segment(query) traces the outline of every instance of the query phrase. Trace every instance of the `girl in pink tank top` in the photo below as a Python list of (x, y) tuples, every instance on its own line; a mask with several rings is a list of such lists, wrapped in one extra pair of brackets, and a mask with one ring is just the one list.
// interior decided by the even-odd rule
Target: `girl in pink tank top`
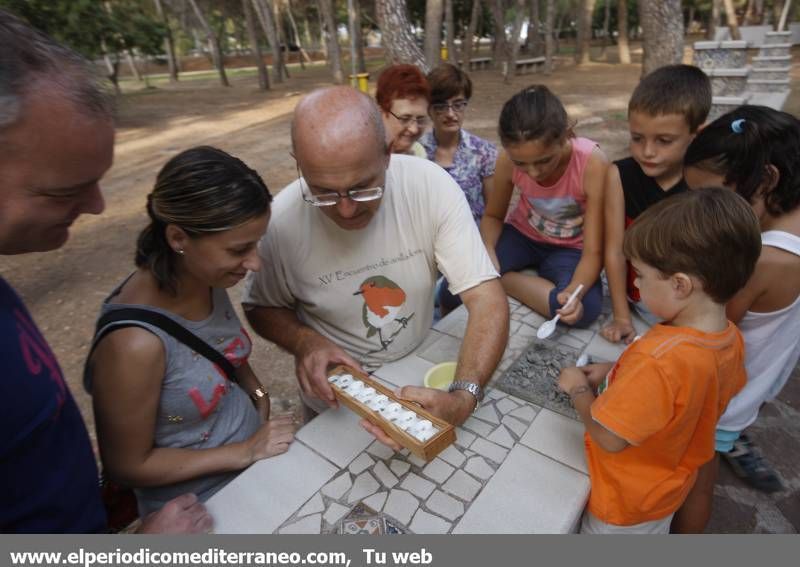
[[(581, 327), (590, 325), (601, 312), (602, 290), (599, 279), (602, 262), (602, 193), (607, 161), (594, 142), (588, 139), (575, 137), (563, 106), (557, 97), (545, 86), (535, 85), (523, 90), (506, 102), (500, 115), (499, 132), (504, 151), (498, 156), (493, 191), (489, 196), (481, 226), (481, 232), (489, 253), (502, 276), (502, 282), (508, 294), (548, 318), (560, 313), (562, 322)], [(570, 294), (583, 283), (583, 289), (571, 304), (565, 305)], [(511, 212), (507, 213), (515, 188), (519, 194), (519, 199)], [(537, 269), (537, 276), (520, 272), (527, 268)]]

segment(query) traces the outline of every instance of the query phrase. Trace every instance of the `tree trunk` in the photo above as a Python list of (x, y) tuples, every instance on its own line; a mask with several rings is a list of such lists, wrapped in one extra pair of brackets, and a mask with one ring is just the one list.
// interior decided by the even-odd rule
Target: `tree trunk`
[(358, 73), (366, 73), (366, 65), (364, 51), (364, 44), (361, 24), (362, 20), (361, 11), (361, 6), (359, 0), (354, 0), (354, 15), (356, 24), (353, 31), (355, 38), (356, 45), (357, 69)]
[(631, 59), (628, 38), (628, 23), (627, 0), (618, 0), (617, 5), (618, 35), (618, 48), (620, 63), (627, 64), (631, 64)]
[(445, 0), (445, 28), (446, 36), (445, 38), (448, 55), (448, 61), (452, 63), (458, 59), (455, 45), (456, 29), (454, 19), (453, 0)]
[(125, 53), (126, 61), (136, 81), (141, 82), (143, 79), (130, 50), (126, 48)]
[(325, 25), (323, 15), (321, 9), (317, 5), (317, 10), (319, 30), (320, 46), (323, 56), (327, 63), (328, 57), (328, 45), (327, 34), (325, 30)]
[(465, 69), (469, 70), (469, 62), (472, 57), (474, 37), (477, 29), (478, 18), (481, 10), (481, 0), (472, 0), (472, 6), (470, 19), (463, 43), (463, 52), (462, 65)]
[(540, 0), (530, 0), (530, 14), (528, 32), (528, 39), (527, 39), (530, 51), (533, 56), (538, 56), (541, 51), (540, 6)]
[(596, 0), (581, 0), (579, 7), (577, 47), (575, 58), (577, 63), (582, 64), (590, 63), (590, 48), (592, 36), (592, 18)]
[(377, 19), (382, 35), (382, 39), (386, 52), (388, 63), (408, 63), (417, 65), (424, 73), (429, 70), (425, 60), (425, 56), (416, 44), (409, 19), (405, 2), (401, 0), (375, 0), (375, 10)]
[(161, 0), (154, 0), (157, 13), (164, 25), (166, 30), (165, 34), (164, 45), (168, 63), (170, 82), (178, 82), (178, 69), (174, 46), (173, 38), (168, 19), (163, 9)]
[(340, 47), (338, 41), (338, 32), (334, 16), (333, 0), (319, 0), (319, 6), (321, 9), (327, 33), (327, 44), (328, 64), (333, 76), (334, 82), (338, 84), (344, 83), (344, 75), (342, 67), (342, 63)]
[[(304, 48), (298, 29), (292, 10), (291, 0), (285, 0), (286, 5), (285, 6), (286, 10), (294, 36), (298, 46), (301, 57), (300, 60), (301, 68), (305, 70), (305, 66), (304, 62), (311, 62), (311, 59)], [(306, 45), (310, 42), (306, 41)]]
[(268, 90), (270, 87), (268, 74), (258, 42), (258, 38), (254, 21), (251, 0), (242, 0), (242, 2), (248, 38), (258, 70), (259, 89), (263, 91)]
[(611, 9), (610, 11), (611, 4), (611, 0), (604, 0), (604, 11), (603, 34), (603, 38), (601, 54), (605, 58), (607, 48), (610, 43), (610, 19)]
[(491, 5), (494, 24), (494, 37), (493, 66), (497, 69), (501, 62), (505, 60), (508, 51), (505, 33), (505, 12), (503, 0), (493, 0)]
[(791, 6), (792, 0), (785, 0), (782, 8), (781, 13), (780, 19), (777, 26), (777, 31), (785, 31), (789, 14), (791, 10)]
[(266, 9), (272, 8), (274, 11), (273, 13), (280, 56), (280, 69), (288, 80), (290, 76), (288, 69), (287, 60), (289, 56), (288, 45), (288, 40), (284, 42), (284, 28), (281, 17), (280, 6), (280, 0), (275, 0), (272, 6), (270, 6), (268, 0), (264, 0)]
[(230, 86), (226, 75), (222, 53), (217, 38), (213, 32), (206, 19), (199, 8), (195, 0), (188, 0), (196, 17), (206, 36), (211, 49), (213, 62), (219, 73), (221, 84), (226, 87)]
[(523, 20), (525, 14), (526, 0), (515, 0), (515, 15), (511, 38), (511, 44), (508, 57), (507, 64), (505, 71), (504, 82), (509, 83), (511, 77), (515, 76), (516, 68), (516, 63), (518, 56), (520, 45), (520, 38)]
[(282, 69), (283, 63), (283, 58), (277, 31), (272, 13), (271, 8), (264, 0), (252, 0), (252, 3), (273, 54), (273, 72), (275, 83), (282, 83), (284, 74)]
[(714, 40), (716, 32), (720, 25), (721, 10), (722, 0), (712, 0), (711, 13), (708, 26), (707, 27), (707, 39)]
[(555, 22), (555, 0), (546, 0), (545, 31), (545, 73), (550, 74), (554, 67), (553, 62), (553, 58), (555, 51), (555, 43), (553, 34)]
[(440, 53), (442, 22), (444, 6), (443, 0), (426, 0), (426, 5), (424, 35), (424, 47), (425, 59), (429, 68), (433, 68), (439, 64), (440, 60)]
[(733, 0), (723, 0), (726, 16), (727, 23), (732, 41), (733, 40), (740, 40), (741, 36), (737, 18), (733, 4)]
[(681, 63), (683, 56), (683, 20), (680, 0), (638, 0), (639, 20), (642, 28), (643, 38), (643, 54), (642, 76), (646, 75), (657, 68), (665, 65)]

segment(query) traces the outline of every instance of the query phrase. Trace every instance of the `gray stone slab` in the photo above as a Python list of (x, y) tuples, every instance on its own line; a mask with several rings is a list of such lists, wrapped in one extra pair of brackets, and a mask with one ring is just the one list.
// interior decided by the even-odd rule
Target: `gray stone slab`
[(485, 439), (478, 439), (471, 445), (471, 450), (480, 455), (498, 464), (501, 464), (508, 454), (508, 450), (500, 446)]
[(367, 449), (367, 452), (376, 457), (383, 460), (393, 457), (395, 455), (395, 451), (389, 447), (378, 441), (374, 441)]
[(585, 456), (584, 441), (584, 433), (585, 429), (583, 423), (553, 412), (544, 408), (537, 416), (534, 422), (521, 439), (520, 443), (584, 473), (588, 473)]
[[(473, 500), (482, 487), (481, 483), (476, 480), (462, 470), (458, 470), (452, 476), (442, 487), (443, 490), (465, 501), (470, 502)], [(495, 521), (503, 515), (498, 515), (494, 520)]]
[(415, 455), (411, 454), (407, 456), (408, 461), (412, 464), (418, 467), (424, 467), (426, 463), (427, 462), (423, 459)]
[(506, 397), (507, 395), (506, 393), (496, 389), (497, 388), (487, 388), (485, 392), (486, 397), (493, 399), (500, 399)]
[(450, 445), (437, 456), (455, 467), (460, 467), (466, 459), (463, 453), (456, 448), (452, 445)]
[(404, 489), (423, 500), (427, 498), (436, 487), (435, 484), (413, 473), (409, 473), (401, 483), (400, 488)]
[(427, 508), (445, 518), (452, 521), (464, 514), (464, 506), (461, 502), (437, 489), (428, 499), (425, 504)]
[(526, 404), (518, 409), (513, 411), (509, 415), (512, 417), (523, 421), (528, 423), (532, 422), (535, 418), (537, 414), (537, 410), (530, 406)]
[(339, 499), (351, 488), (352, 482), (350, 474), (345, 472), (323, 487), (321, 491), (323, 495), (327, 496), (334, 499)]
[(487, 480), (492, 477), (495, 471), (486, 461), (483, 457), (475, 456), (470, 458), (464, 468), (470, 474), (482, 480)]
[(390, 468), (393, 473), (399, 477), (400, 477), (407, 473), (411, 466), (408, 462), (398, 459), (393, 459), (390, 463)]
[(509, 416), (504, 416), (502, 423), (512, 431), (517, 437), (521, 437), (525, 432), (529, 426), (529, 424), (521, 422), (521, 421), (513, 417)]
[(385, 503), (388, 496), (388, 492), (379, 492), (363, 500), (363, 503), (371, 508), (376, 511), (381, 511)]
[[(381, 483), (388, 488), (393, 488), (399, 481), (397, 477), (386, 466), (383, 462), (378, 462), (373, 469), (373, 472)], [(410, 467), (407, 463), (403, 463), (408, 467)], [(394, 459), (391, 463), (395, 463)]]
[(411, 531), (417, 534), (444, 534), (448, 533), (451, 527), (450, 523), (437, 516), (428, 513), (421, 509), (418, 509), (409, 527)]
[(419, 501), (411, 494), (403, 490), (394, 489), (390, 492), (383, 510), (387, 514), (398, 520), (402, 525), (408, 525), (413, 515), (419, 507)]
[(512, 448), (515, 443), (515, 441), (508, 431), (505, 426), (499, 425), (491, 435), (487, 437), (487, 440), (504, 447), (509, 449)]
[(451, 361), (457, 361), (461, 345), (461, 340), (448, 335), (442, 335), (426, 348), (418, 351), (417, 356), (426, 360), (434, 364)]
[(440, 332), (462, 339), (465, 333), (468, 321), (468, 312), (465, 306), (461, 305), (435, 324), (433, 328)]
[(471, 417), (466, 420), (462, 426), (463, 427), (481, 436), (486, 436), (490, 434), (493, 430), (494, 426), (490, 424), (472, 417)]
[(206, 505), (215, 522), (214, 533), (273, 533), (337, 473), (336, 467), (299, 442), (293, 442), (286, 453), (258, 462), (246, 469), (207, 501)]
[(507, 398), (498, 401), (495, 405), (499, 412), (504, 415), (518, 408), (520, 405)]
[(422, 473), (425, 476), (440, 484), (447, 480), (455, 469), (440, 458), (436, 458), (427, 465), (427, 466), (423, 468)]
[(343, 406), (339, 408), (327, 410), (303, 426), (295, 437), (341, 468), (347, 467), (353, 459), (376, 439), (359, 425), (361, 417)]
[(321, 530), (321, 519), (322, 517), (320, 513), (318, 513), (306, 517), (285, 526), (279, 530), (279, 534), (320, 534)]
[(582, 512), (589, 493), (589, 480), (587, 476), (518, 444), (511, 452), (508, 457), (477, 497), (454, 529), (452, 533), (474, 533), (478, 534), (501, 533), (530, 534), (568, 533), (576, 524)]
[(349, 512), (349, 508), (346, 507), (336, 502), (332, 502), (329, 506), (328, 509), (324, 515), (324, 519), (327, 523), (332, 525), (339, 521), (343, 517)]
[(456, 444), (461, 447), (466, 448), (476, 439), (476, 435), (470, 431), (460, 428), (456, 428)]
[(301, 508), (297, 515), (299, 517), (317, 513), (324, 511), (324, 504), (320, 493), (317, 493)]
[(476, 410), (471, 416), (484, 421), (493, 424), (499, 424), (500, 420), (496, 410), (494, 408), (494, 404), (490, 403), (484, 405)]
[(348, 467), (351, 473), (357, 475), (369, 468), (376, 462), (365, 453), (361, 453)]
[(379, 490), (380, 485), (368, 471), (365, 471), (355, 479), (355, 480), (348, 496), (348, 503), (354, 503), (368, 496), (373, 494)]

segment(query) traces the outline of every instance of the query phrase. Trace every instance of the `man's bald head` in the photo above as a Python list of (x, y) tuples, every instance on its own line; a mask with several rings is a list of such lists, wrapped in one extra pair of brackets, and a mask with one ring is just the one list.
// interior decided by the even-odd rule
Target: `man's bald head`
[(379, 110), (373, 99), (353, 88), (341, 86), (323, 88), (313, 91), (299, 102), (295, 110), (292, 122), (292, 143), (296, 156), (308, 152), (319, 155), (320, 150), (334, 150), (338, 152), (367, 148), (378, 151), (383, 156), (387, 151), (383, 124)]

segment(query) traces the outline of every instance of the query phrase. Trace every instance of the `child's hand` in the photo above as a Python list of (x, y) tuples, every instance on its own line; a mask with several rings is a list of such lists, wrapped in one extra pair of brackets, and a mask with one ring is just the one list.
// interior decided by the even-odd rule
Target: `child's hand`
[(562, 368), (557, 386), (564, 392), (570, 395), (573, 390), (582, 386), (592, 387), (583, 369), (576, 367)]
[(584, 372), (584, 373), (590, 385), (596, 390), (605, 378), (613, 366), (613, 363), (592, 363), (579, 368)]
[(622, 340), (626, 344), (630, 344), (635, 338), (636, 332), (630, 320), (618, 319), (614, 319), (612, 322), (604, 326), (601, 331), (601, 336), (612, 343), (616, 343)]
[(562, 322), (569, 325), (573, 325), (581, 319), (583, 315), (583, 306), (580, 297), (576, 297), (569, 305), (565, 305), (571, 294), (571, 292), (563, 291), (557, 295), (557, 300), (563, 307), (557, 310), (556, 313), (560, 314)]

